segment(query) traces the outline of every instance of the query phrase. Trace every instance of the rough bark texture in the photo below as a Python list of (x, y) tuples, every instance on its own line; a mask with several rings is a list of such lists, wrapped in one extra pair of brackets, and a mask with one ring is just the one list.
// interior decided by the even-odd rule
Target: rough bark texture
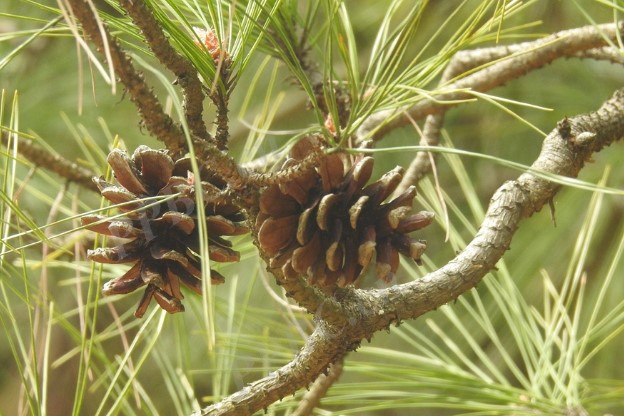
[[(100, 53), (104, 54), (104, 44), (107, 43), (110, 55), (115, 72), (127, 89), (132, 100), (138, 109), (146, 126), (152, 135), (163, 142), (167, 148), (174, 154), (184, 153), (187, 145), (186, 137), (180, 125), (174, 122), (164, 111), (157, 98), (145, 82), (141, 74), (135, 70), (129, 57), (120, 47), (117, 41), (111, 37), (107, 27), (100, 28), (91, 8), (84, 0), (68, 0), (74, 14), (82, 25), (84, 31), (94, 44)], [(251, 184), (246, 170), (238, 166), (231, 157), (221, 151), (213, 144), (203, 139), (200, 135), (193, 138), (193, 145), (199, 158), (234, 189), (243, 189)], [(149, 36), (154, 36), (153, 42), (157, 43), (162, 59), (183, 75), (185, 70), (181, 67), (183, 61), (176, 61), (171, 54), (177, 52), (162, 44), (163, 39), (159, 39), (157, 33), (153, 33)], [(201, 113), (197, 107), (190, 110), (192, 119), (186, 121), (189, 125), (194, 124), (196, 129), (203, 130), (199, 124)], [(146, 19), (145, 15), (149, 10), (137, 6), (137, 19)], [(198, 104), (196, 94), (193, 93), (194, 105)], [(159, 28), (156, 32), (162, 33)]]

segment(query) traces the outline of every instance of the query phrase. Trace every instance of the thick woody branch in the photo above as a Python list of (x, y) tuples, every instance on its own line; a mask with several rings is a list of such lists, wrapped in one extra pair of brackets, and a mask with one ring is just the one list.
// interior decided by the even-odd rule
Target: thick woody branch
[(614, 47), (603, 47), (580, 52), (574, 55), (574, 57), (591, 59), (608, 61), (614, 64), (624, 65), (624, 54), (618, 48)]
[(160, 25), (156, 20), (148, 6), (143, 1), (119, 0), (120, 5), (126, 10), (134, 22), (141, 30), (150, 48), (161, 63), (176, 75), (179, 84), (183, 90), (185, 99), (184, 103), (185, 117), (192, 134), (205, 140), (211, 139), (203, 119), (203, 107), (204, 95), (198, 73), (189, 60), (182, 56), (171, 46)]
[[(623, 33), (623, 25), (611, 23), (562, 31), (533, 42), (527, 42), (519, 44), (522, 48), (515, 52), (514, 56), (481, 69), (454, 82), (447, 84), (444, 89), (451, 92), (443, 92), (435, 96), (436, 101), (459, 101), (474, 98), (471, 94), (465, 90), (484, 92), (550, 63), (559, 57), (573, 56), (584, 51), (607, 46), (607, 40), (615, 42), (618, 32)], [(375, 139), (379, 139), (394, 129), (407, 125), (411, 119), (418, 120), (428, 115), (440, 112), (443, 105), (430, 99), (424, 99), (405, 111), (410, 117), (405, 117), (395, 110), (383, 111), (373, 114), (360, 128), (357, 133), (358, 141), (370, 135)], [(488, 48), (481, 50), (484, 55), (497, 48)], [(444, 110), (448, 109), (456, 104), (444, 104)], [(510, 53), (514, 53), (515, 47), (510, 47)], [(491, 55), (489, 61), (497, 58)], [(461, 59), (456, 63), (461, 66)]]
[[(93, 12), (84, 0), (68, 0), (73, 13), (82, 25), (83, 30), (96, 47), (100, 53), (104, 54), (106, 43), (110, 52), (110, 57), (115, 72), (125, 86), (132, 100), (137, 107), (144, 123), (150, 133), (163, 142), (170, 151), (178, 152), (185, 147), (185, 137), (182, 130), (164, 111), (153, 91), (148, 87), (140, 73), (135, 70), (129, 57), (120, 47), (117, 41), (112, 38), (108, 29), (104, 26), (101, 31)], [(104, 32), (105, 38), (100, 34)]]
[[(368, 290), (346, 289), (338, 290), (334, 296), (341, 304), (344, 312), (342, 324), (329, 325), (321, 319), (317, 328), (293, 361), (277, 371), (202, 411), (201, 415), (250, 415), (305, 386), (332, 363), (341, 358), (347, 352), (357, 347), (362, 339), (369, 339), (376, 332), (402, 320), (418, 317), (451, 301), (477, 285), (502, 257), (509, 246), (520, 221), (540, 210), (559, 191), (560, 185), (525, 172), (517, 180), (507, 182), (498, 189), (492, 198), (485, 218), (476, 236), (458, 256), (441, 268), (416, 281), (382, 290)], [(615, 141), (624, 138), (624, 89), (617, 92), (595, 112), (563, 120), (545, 139), (541, 153), (532, 166), (534, 169), (574, 178), (592, 154)]]
[[(57, 174), (71, 182), (74, 182), (94, 192), (99, 192), (96, 186), (92, 180), (93, 177), (98, 175), (93, 171), (83, 167), (67, 159), (56, 153), (52, 153), (43, 147), (26, 138), (19, 138), (18, 143), (18, 152), (35, 165), (46, 169)], [(4, 130), (1, 135), (1, 143), (6, 146), (9, 142), (9, 134)]]
[(355, 349), (360, 343), (350, 344), (340, 342), (342, 335), (323, 323), (319, 323), (316, 329), (308, 338), (304, 346), (293, 360), (268, 376), (250, 384), (238, 392), (211, 406), (193, 414), (194, 416), (218, 415), (249, 416), (275, 402), (295, 392), (302, 387), (306, 386), (312, 382), (326, 369), (328, 364), (337, 360), (350, 350)]

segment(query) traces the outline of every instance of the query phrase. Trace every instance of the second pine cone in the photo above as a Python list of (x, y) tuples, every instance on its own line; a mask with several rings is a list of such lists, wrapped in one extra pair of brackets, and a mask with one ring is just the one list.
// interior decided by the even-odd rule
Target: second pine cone
[[(425, 211), (412, 214), (412, 203), (417, 191), (413, 186), (387, 203), (383, 202), (397, 189), (405, 170), (399, 166), (383, 175), (378, 181), (366, 185), (372, 173), (374, 161), (372, 157), (361, 157), (348, 169), (344, 168), (348, 159), (343, 154), (335, 153), (321, 157), (317, 167), (296, 177), (268, 187), (262, 194), (260, 200), (260, 213), (256, 222), (260, 247), (270, 258), (270, 268), (281, 268), (286, 278), (304, 274), (311, 283), (323, 286), (332, 286), (336, 284), (343, 287), (352, 283), (366, 271), (376, 255), (376, 274), (379, 279), (390, 281), (398, 269), (400, 253), (420, 263), (421, 256), (426, 248), (426, 241), (411, 238), (408, 234), (429, 225), (433, 219), (433, 213)], [(305, 138), (295, 146), (284, 167), (292, 166), (305, 157), (316, 143)]]

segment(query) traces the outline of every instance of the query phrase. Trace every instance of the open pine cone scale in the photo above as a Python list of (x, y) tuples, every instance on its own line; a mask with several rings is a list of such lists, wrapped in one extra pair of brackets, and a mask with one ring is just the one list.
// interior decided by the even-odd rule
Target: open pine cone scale
[[(345, 286), (354, 282), (376, 261), (376, 274), (379, 279), (390, 282), (399, 267), (399, 253), (419, 262), (426, 247), (425, 241), (410, 238), (407, 234), (425, 227), (433, 221), (433, 214), (425, 211), (412, 214), (412, 203), (416, 193), (413, 186), (389, 202), (383, 203), (396, 189), (401, 181), (404, 171), (400, 166), (383, 175), (379, 180), (366, 185), (372, 174), (374, 162), (371, 157), (358, 157), (349, 170), (344, 170), (348, 160), (341, 152), (323, 156), (318, 166), (292, 180), (268, 187), (260, 196), (260, 213), (256, 220), (260, 247), (270, 258), (270, 268), (281, 268), (286, 277), (305, 275), (310, 282), (323, 286), (339, 285)], [(308, 151), (299, 149), (295, 146), (291, 159), (286, 162), (286, 166), (296, 163)]]
[[(190, 173), (191, 167), (190, 159), (184, 158), (175, 162), (164, 152), (140, 146), (130, 158), (123, 150), (114, 149), (107, 158), (119, 186), (107, 182), (100, 178), (93, 178), (103, 196), (111, 202), (119, 205), (119, 209), (125, 213), (125, 218), (109, 219), (100, 215), (89, 215), (82, 217), (82, 222), (88, 229), (105, 235), (130, 239), (131, 241), (112, 247), (89, 250), (87, 258), (100, 263), (135, 263), (125, 274), (106, 283), (102, 289), (103, 295), (124, 294), (129, 293), (143, 286), (147, 286), (135, 314), (138, 318), (143, 316), (151, 300), (155, 299), (162, 308), (171, 313), (183, 311), (181, 284), (198, 293), (202, 293), (202, 279), (197, 207), (195, 203), (195, 177)], [(232, 249), (232, 243), (221, 237), (245, 234), (248, 228), (239, 223), (245, 217), (237, 207), (218, 198), (225, 185), (203, 168), (200, 177), (204, 201), (205, 221), (208, 232), (208, 256), (211, 261), (224, 262), (239, 261), (240, 254)], [(211, 284), (223, 283), (226, 278), (211, 268)], [(165, 201), (159, 203), (153, 197), (171, 196)]]

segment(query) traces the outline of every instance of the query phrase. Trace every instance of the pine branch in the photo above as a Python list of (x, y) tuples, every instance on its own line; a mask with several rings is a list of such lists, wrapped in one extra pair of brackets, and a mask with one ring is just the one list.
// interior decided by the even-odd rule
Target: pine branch
[[(46, 169), (57, 174), (66, 179), (90, 190), (99, 193), (98, 188), (92, 180), (93, 177), (98, 176), (94, 171), (83, 167), (67, 159), (56, 153), (52, 153), (43, 147), (26, 138), (19, 138), (18, 143), (18, 152), (35, 165)], [(2, 144), (6, 146), (9, 142), (9, 133), (2, 130), (1, 139)]]
[(118, 43), (110, 34), (109, 30), (104, 26), (100, 28), (93, 12), (85, 0), (68, 0), (73, 13), (82, 25), (83, 30), (96, 47), (99, 52), (103, 54), (107, 43), (113, 67), (117, 75), (126, 88), (132, 100), (137, 107), (144, 123), (152, 135), (162, 141), (170, 151), (177, 153), (184, 149), (186, 141), (182, 129), (166, 114), (157, 98), (145, 82), (141, 73), (137, 72), (133, 66), (130, 58), (120, 47)]
[(353, 349), (358, 345), (349, 345), (338, 342), (341, 335), (322, 321), (307, 339), (303, 347), (292, 361), (264, 378), (250, 384), (238, 392), (211, 406), (198, 412), (193, 413), (194, 416), (215, 415), (225, 415), (248, 416), (276, 401), (280, 400), (312, 382), (325, 370), (330, 363), (340, 359), (349, 349)]
[(584, 59), (588, 59), (601, 60), (608, 61), (614, 64), (624, 65), (624, 55), (619, 49), (615, 47), (610, 46), (606, 47), (592, 49), (579, 52), (573, 56)]
[[(129, 57), (120, 47), (117, 41), (110, 34), (105, 25), (101, 28), (87, 2), (83, 0), (68, 0), (74, 14), (81, 23), (84, 31), (94, 44), (100, 53), (104, 53), (104, 45), (107, 41), (113, 66), (116, 73), (129, 92), (132, 100), (138, 108), (144, 122), (148, 129), (155, 137), (163, 142), (169, 151), (175, 154), (183, 152), (186, 147), (186, 139), (181, 127), (172, 120), (164, 111), (158, 100), (146, 83), (140, 73), (135, 70)], [(232, 189), (242, 189), (254, 184), (249, 180), (247, 171), (236, 164), (234, 160), (211, 143), (200, 138), (193, 138), (193, 145), (201, 161), (227, 182)], [(162, 48), (162, 43), (157, 46)], [(196, 113), (196, 108), (191, 111)], [(103, 40), (101, 33), (105, 36)]]
[[(445, 89), (452, 92), (441, 93), (435, 96), (436, 101), (427, 98), (406, 110), (409, 118), (405, 116), (395, 117), (401, 113), (394, 110), (383, 111), (373, 114), (358, 130), (356, 135), (359, 142), (370, 135), (378, 141), (395, 128), (402, 127), (410, 123), (410, 119), (419, 120), (429, 115), (445, 111), (458, 104), (440, 104), (439, 101), (459, 101), (474, 98), (470, 93), (461, 91), (470, 90), (483, 92), (504, 84), (529, 72), (542, 67), (561, 57), (567, 57), (574, 56), (585, 51), (603, 47), (607, 45), (607, 40), (615, 43), (618, 33), (624, 34), (624, 23), (611, 23), (594, 26), (590, 26), (562, 31), (532, 42), (527, 42), (516, 45), (517, 49), (514, 56), (491, 65), (477, 71), (460, 79), (445, 85)], [(490, 62), (497, 57), (488, 55), (497, 48), (485, 48), (479, 52), (484, 55), (483, 62)], [(513, 53), (515, 48), (511, 48), (502, 56), (508, 56)], [(470, 58), (482, 60), (474, 55)], [(457, 60), (457, 65), (461, 65), (461, 60)]]
[[(532, 41), (518, 44), (462, 51), (453, 56), (442, 75), (439, 85), (441, 87), (460, 75), (478, 67), (523, 51), (531, 49)], [(396, 192), (398, 195), (412, 185), (416, 185), (432, 168), (431, 159), (435, 159), (436, 155), (425, 151), (419, 151), (407, 170)], [(441, 107), (440, 112), (427, 116), (419, 145), (424, 146), (435, 146), (439, 144), (441, 131), (443, 127), (447, 107)], [(572, 57), (583, 59), (605, 60), (615, 64), (624, 64), (624, 57), (618, 49), (613, 47), (603, 47), (581, 51), (573, 54)]]
[[(559, 191), (560, 185), (525, 172), (517, 180), (505, 182), (494, 194), (484, 220), (477, 234), (464, 250), (444, 266), (416, 281), (379, 290), (338, 289), (334, 296), (342, 306), (341, 316), (332, 317), (340, 324), (329, 324), (324, 320), (319, 320), (317, 328), (294, 359), (279, 370), (198, 413), (202, 415), (250, 415), (307, 385), (332, 363), (343, 357), (346, 352), (356, 349), (362, 339), (370, 339), (374, 333), (406, 319), (413, 319), (452, 301), (478, 284), (487, 273), (492, 270), (508, 248), (521, 220), (539, 211)], [(554, 174), (575, 178), (591, 155), (614, 142), (624, 138), (624, 89), (618, 91), (595, 112), (564, 120), (546, 137), (541, 152), (531, 168)]]
[(176, 75), (179, 84), (182, 88), (184, 93), (184, 102), (185, 118), (191, 131), (195, 136), (205, 140), (212, 140), (203, 120), (203, 106), (204, 96), (202, 86), (196, 70), (189, 60), (182, 56), (171, 46), (158, 22), (157, 22), (148, 6), (143, 1), (119, 0), (120, 5), (126, 10), (134, 22), (141, 30), (150, 48), (161, 63)]

